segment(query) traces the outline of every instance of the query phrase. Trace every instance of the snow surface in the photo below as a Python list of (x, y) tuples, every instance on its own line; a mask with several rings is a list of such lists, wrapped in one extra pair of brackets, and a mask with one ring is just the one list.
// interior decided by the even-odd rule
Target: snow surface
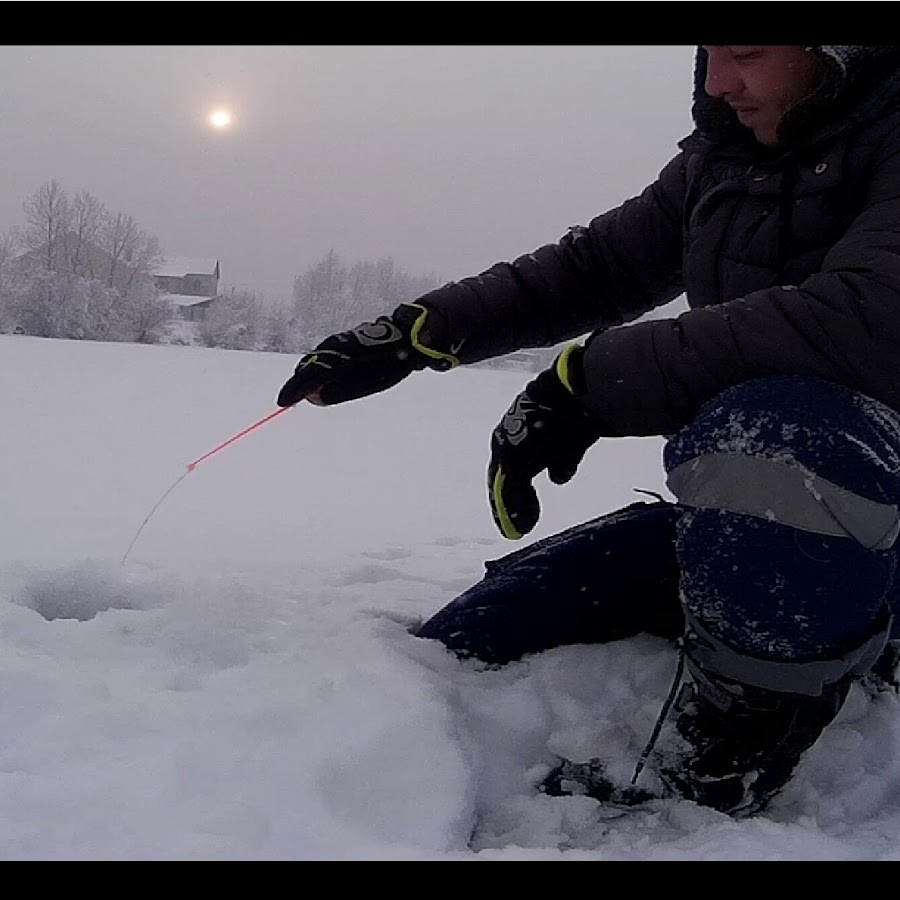
[[(558, 753), (577, 759), (605, 753), (631, 767), (649, 735), (675, 672), (674, 650), (646, 636), (608, 645), (559, 648), (492, 671), (462, 661), (408, 631), (482, 576), (484, 561), (518, 548), (495, 533), (483, 488), (490, 430), (529, 375), (481, 368), (418, 374), (385, 394), (326, 410), (303, 405), (271, 420), (189, 471), (186, 465), (275, 409), (274, 397), (296, 361), (290, 356), (197, 348), (69, 342), (0, 335), (0, 860), (895, 860), (900, 853), (900, 700), (886, 693), (870, 701), (859, 687), (767, 814), (743, 822), (680, 800), (622, 814), (584, 797), (548, 798), (533, 788)], [(640, 498), (632, 488), (663, 491), (658, 439), (603, 441), (591, 450), (574, 482), (559, 488), (541, 479), (544, 518), (529, 542)], [(128, 554), (138, 528), (168, 490)]]

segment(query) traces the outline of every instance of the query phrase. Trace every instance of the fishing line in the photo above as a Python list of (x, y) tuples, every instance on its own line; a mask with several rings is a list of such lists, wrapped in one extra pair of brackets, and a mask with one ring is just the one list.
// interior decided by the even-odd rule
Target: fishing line
[(142, 532), (156, 511), (182, 480), (189, 474), (195, 470), (198, 465), (213, 455), (277, 416), (293, 408), (293, 406), (279, 408), (241, 431), (188, 464), (185, 471), (172, 483), (157, 501), (137, 530), (122, 559), (123, 565)]
[(165, 492), (159, 499), (142, 522), (122, 558), (123, 565), (141, 533), (155, 512), (162, 503), (174, 489), (193, 469), (186, 469), (177, 479)]

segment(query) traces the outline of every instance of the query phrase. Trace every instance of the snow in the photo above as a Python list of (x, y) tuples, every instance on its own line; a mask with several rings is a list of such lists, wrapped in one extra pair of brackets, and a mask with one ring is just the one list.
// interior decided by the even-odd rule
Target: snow
[[(385, 394), (326, 410), (302, 405), (266, 423), (188, 471), (186, 465), (274, 410), (274, 397), (296, 361), (290, 356), (188, 347), (70, 342), (0, 335), (0, 499), (0, 860), (892, 860), (900, 858), (900, 701), (888, 693), (870, 700), (860, 686), (766, 814), (741, 822), (685, 801), (659, 801), (624, 814), (583, 797), (550, 798), (533, 788), (558, 754), (580, 759), (603, 754), (630, 773), (655, 723), (675, 670), (674, 652), (660, 639), (642, 637), (606, 645), (559, 648), (492, 671), (464, 661), (408, 630), (481, 577), (484, 561), (518, 548), (496, 534), (483, 490), (489, 433), (528, 375), (521, 371), (478, 368), (418, 374)], [(590, 451), (574, 481), (561, 488), (540, 480), (544, 517), (528, 542), (640, 498), (633, 488), (663, 492), (658, 439), (603, 441)], [(130, 553), (125, 552), (156, 503)]]
[(190, 274), (204, 274), (208, 275), (215, 274), (219, 263), (215, 257), (166, 256), (153, 271), (154, 275), (180, 277)]

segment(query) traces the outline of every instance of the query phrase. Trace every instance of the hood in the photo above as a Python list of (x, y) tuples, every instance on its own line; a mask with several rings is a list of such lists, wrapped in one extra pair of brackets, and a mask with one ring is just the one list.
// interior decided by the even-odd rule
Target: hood
[[(779, 127), (779, 137), (786, 143), (793, 143), (813, 135), (822, 128), (838, 120), (855, 103), (863, 102), (876, 93), (873, 89), (893, 75), (900, 73), (900, 46), (863, 46), (824, 45), (809, 47), (822, 63), (824, 75), (822, 83), (815, 93), (793, 108), (784, 118)], [(697, 47), (695, 58), (692, 115), (697, 131), (708, 140), (715, 142), (755, 143), (751, 132), (739, 123), (737, 116), (724, 100), (711, 97), (706, 93), (707, 54), (703, 47)]]

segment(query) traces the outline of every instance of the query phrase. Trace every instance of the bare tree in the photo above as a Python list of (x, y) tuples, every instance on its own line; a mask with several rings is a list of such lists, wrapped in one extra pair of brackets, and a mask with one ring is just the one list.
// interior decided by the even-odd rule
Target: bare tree
[(108, 286), (117, 286), (127, 289), (133, 285), (136, 277), (149, 274), (162, 255), (157, 239), (142, 230), (130, 215), (120, 212), (107, 216), (99, 235), (99, 244), (109, 257), (106, 278)]
[(55, 179), (43, 185), (22, 204), (27, 224), (23, 236), (23, 243), (28, 250), (41, 252), (44, 262), (44, 267), (49, 271), (58, 271), (65, 263), (63, 244), (71, 222), (71, 213), (68, 196)]
[(140, 276), (149, 276), (157, 265), (162, 261), (163, 255), (158, 239), (140, 229), (129, 251), (130, 256), (128, 260), (129, 270), (125, 283), (125, 289), (129, 290), (134, 286), (136, 278)]
[(74, 273), (85, 278), (96, 278), (95, 262), (90, 251), (91, 245), (97, 245), (105, 218), (108, 214), (103, 204), (87, 191), (80, 191), (71, 202), (71, 238), (67, 244), (69, 269)]
[(101, 245), (110, 258), (106, 280), (109, 287), (116, 285), (116, 276), (120, 267), (128, 258), (130, 249), (136, 240), (139, 229), (133, 218), (129, 215), (120, 212), (108, 216), (102, 230)]

